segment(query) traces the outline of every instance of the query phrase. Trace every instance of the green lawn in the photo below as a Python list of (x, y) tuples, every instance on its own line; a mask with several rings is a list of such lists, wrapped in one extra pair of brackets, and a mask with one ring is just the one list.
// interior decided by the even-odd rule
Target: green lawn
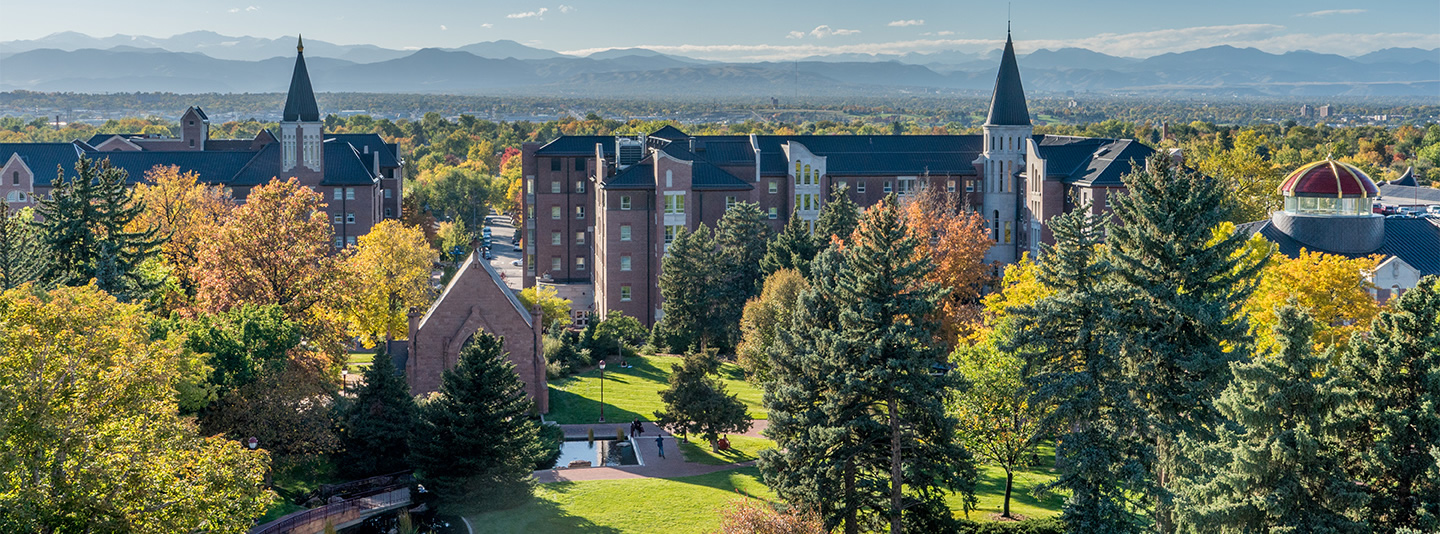
[(750, 467), (685, 478), (612, 480), (544, 484), (537, 487), (535, 500), (527, 504), (510, 510), (485, 513), (468, 517), (476, 533), (598, 533), (679, 534), (711, 532), (718, 528), (721, 510), (729, 503), (743, 497), (772, 499), (773, 495), (760, 480), (756, 468)]
[(348, 353), (348, 359), (345, 367), (349, 372), (356, 373), (363, 373), (373, 362), (375, 355), (373, 351), (352, 351)]
[[(1064, 502), (1064, 495), (1052, 493), (1041, 499), (1034, 498), (1031, 494), (1033, 487), (1055, 480), (1053, 447), (1047, 444), (1039, 447), (1040, 463), (1027, 469), (1016, 471), (1011, 496), (1011, 512), (1030, 518), (1045, 518), (1059, 514)], [(983, 521), (991, 514), (998, 514), (1002, 511), (1005, 483), (1005, 472), (1000, 466), (987, 464), (977, 465), (978, 477), (976, 491), (980, 506), (970, 513), (969, 519)], [(961, 498), (953, 496), (946, 500), (958, 516), (963, 517)]]
[[(668, 387), (671, 364), (679, 363), (680, 358), (671, 356), (630, 357), (632, 368), (626, 369), (608, 366), (605, 374), (604, 395), (606, 421), (627, 422), (637, 418), (648, 421), (654, 419), (653, 413), (663, 408), (658, 392)], [(584, 373), (550, 382), (550, 410), (546, 418), (561, 424), (592, 423), (598, 421), (600, 413), (600, 371), (593, 369)], [(723, 363), (720, 375), (729, 393), (736, 395), (747, 405), (751, 419), (766, 419), (766, 414), (761, 406), (762, 390), (744, 381), (743, 371), (732, 363)]]
[(712, 452), (708, 443), (693, 436), (688, 442), (681, 442), (680, 447), (681, 452), (687, 462), (697, 463), (709, 465), (723, 465), (748, 461), (757, 459), (759, 451), (775, 447), (775, 443), (768, 439), (738, 435), (732, 435), (728, 437), (731, 447), (728, 451)]

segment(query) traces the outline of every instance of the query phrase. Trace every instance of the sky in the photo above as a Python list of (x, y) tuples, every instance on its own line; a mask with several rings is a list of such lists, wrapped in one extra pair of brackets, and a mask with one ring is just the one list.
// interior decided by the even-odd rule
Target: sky
[(1143, 57), (1225, 44), (1277, 53), (1300, 49), (1353, 56), (1388, 47), (1440, 48), (1440, 3), (1435, 0), (1379, 0), (1342, 2), (1323, 0), (1206, 0), (1195, 2), (1097, 0), (1077, 1), (833, 0), (615, 1), (469, 0), (145, 0), (124, 3), (111, 0), (68, 0), (64, 2), (0, 0), (0, 20), (9, 21), (4, 40), (31, 39), (66, 30), (102, 37), (119, 34), (161, 37), (202, 29), (232, 36), (278, 37), (298, 34), (338, 44), (371, 44), (395, 49), (444, 48), (502, 39), (567, 53), (583, 54), (604, 49), (636, 47), (706, 59), (744, 61), (793, 59), (828, 53), (928, 53), (946, 50), (977, 52), (992, 49), (1003, 43), (1008, 16), (1019, 51), (1081, 47), (1118, 56)]

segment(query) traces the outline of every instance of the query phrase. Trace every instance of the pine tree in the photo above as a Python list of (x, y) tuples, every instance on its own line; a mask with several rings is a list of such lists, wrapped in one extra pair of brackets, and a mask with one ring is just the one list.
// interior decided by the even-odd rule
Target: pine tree
[(1347, 447), (1352, 474), (1370, 490), (1372, 498), (1367, 513), (1378, 532), (1395, 532), (1404, 527), (1424, 533), (1440, 530), (1440, 334), (1440, 277), (1428, 276), (1392, 302), (1388, 311), (1382, 311), (1371, 325), (1368, 340), (1352, 342), (1352, 348), (1341, 356), (1341, 371), (1355, 389), (1357, 402), (1347, 418), (1358, 428)]
[(1149, 468), (1157, 484), (1153, 497), (1157, 530), (1172, 532), (1169, 488), (1180, 473), (1175, 438), (1185, 433), (1203, 439), (1219, 419), (1211, 403), (1230, 381), (1229, 364), (1248, 352), (1251, 342), (1241, 309), (1254, 288), (1264, 261), (1250, 262), (1240, 253), (1248, 237), (1237, 232), (1212, 241), (1213, 229), (1225, 221), (1230, 209), (1223, 182), (1173, 165), (1165, 155), (1159, 153), (1147, 162), (1147, 169), (1125, 176), (1127, 192), (1111, 201), (1117, 224), (1111, 227), (1107, 241), (1115, 267), (1113, 272), (1121, 305), (1117, 307), (1115, 330), (1129, 334), (1115, 338), (1137, 400), (1146, 412), (1156, 460)]
[(761, 261), (762, 274), (767, 277), (780, 269), (796, 269), (806, 276), (810, 275), (810, 264), (819, 249), (810, 234), (806, 221), (802, 220), (796, 213), (792, 213), (784, 229), (773, 237), (767, 244), (767, 250)]
[(746, 301), (758, 294), (761, 288), (761, 261), (766, 252), (768, 229), (757, 203), (740, 202), (728, 209), (718, 223), (715, 235), (715, 243), (721, 264), (719, 276), (723, 291), (720, 296), (718, 320), (725, 330), (725, 346), (732, 347), (739, 343), (739, 324)]
[(714, 377), (719, 371), (720, 362), (714, 355), (707, 352), (692, 352), (686, 354), (680, 364), (672, 364), (672, 372), (668, 380), (669, 387), (659, 393), (666, 409), (654, 412), (658, 425), (674, 433), (697, 434), (710, 443), (713, 449), (721, 434), (744, 432), (750, 428), (750, 420), (744, 404), (734, 395), (727, 393), (724, 384)]
[(858, 205), (849, 199), (846, 187), (838, 187), (833, 190), (831, 198), (821, 209), (816, 221), (813, 240), (817, 248), (823, 248), (829, 246), (834, 238), (843, 241), (847, 241), (858, 225), (861, 211)]
[(1140, 428), (1144, 414), (1128, 395), (1131, 386), (1113, 346), (1116, 336), (1110, 326), (1114, 297), (1109, 280), (1113, 268), (1100, 249), (1106, 223), (1087, 204), (1050, 221), (1056, 245), (1042, 245), (1037, 277), (1048, 292), (1033, 304), (1010, 308), (1016, 334), (1000, 350), (1019, 354), (1026, 362), (1035, 403), (1054, 406), (1043, 426), (1061, 434), (1056, 445), (1056, 465), (1062, 474), (1045, 488), (1069, 491), (1063, 514), (1072, 532), (1136, 533), (1145, 530), (1135, 497), (1149, 492), (1145, 466), (1149, 451)]
[(343, 471), (355, 478), (385, 474), (408, 469), (409, 445), (415, 433), (417, 409), (405, 379), (397, 370), (382, 345), (371, 366), (364, 372), (364, 382), (353, 391), (353, 398), (343, 400), (337, 410), (337, 433), (343, 448), (337, 461)]
[(110, 165), (108, 159), (97, 163), (83, 157), (77, 161), (74, 178), (66, 178), (61, 169), (49, 197), (41, 200), (38, 210), (45, 247), (47, 251), (43, 277), (48, 282), (60, 285), (85, 285), (93, 278), (99, 287), (123, 301), (141, 300), (161, 281), (148, 279), (140, 271), (141, 264), (158, 255), (163, 240), (154, 227), (138, 230), (126, 228), (145, 210), (143, 204), (134, 200), (133, 193), (127, 186), (127, 172)]
[(953, 441), (955, 421), (946, 414), (943, 400), (963, 379), (957, 375), (933, 373), (942, 356), (930, 342), (939, 326), (931, 318), (945, 290), (923, 279), (932, 267), (929, 259), (917, 253), (921, 244), (906, 232), (894, 195), (867, 211), (846, 247), (830, 247), (815, 260), (813, 285), (802, 294), (797, 316), (780, 333), (782, 347), (772, 370), (776, 380), (766, 387), (766, 402), (772, 416), (768, 433), (780, 446), (762, 456), (762, 471), (768, 484), (786, 499), (823, 508), (828, 524), (844, 523), (847, 532), (857, 532), (865, 520), (884, 519), (892, 532), (903, 532), (905, 524), (930, 523), (950, 516), (941, 503), (941, 488), (972, 494), (974, 475), (971, 454)]
[(1307, 314), (1291, 304), (1278, 309), (1275, 335), (1280, 350), (1272, 356), (1231, 365), (1234, 380), (1214, 404), (1226, 421), (1214, 442), (1186, 444), (1190, 458), (1200, 465), (1198, 474), (1177, 481), (1177, 518), (1181, 531), (1200, 533), (1296, 532), (1351, 533), (1371, 532), (1362, 517), (1368, 495), (1342, 469), (1342, 427), (1334, 416), (1353, 402), (1353, 395), (1347, 394), (1326, 359), (1312, 354), (1313, 323)]
[(708, 228), (702, 225), (694, 233), (681, 228), (663, 257), (658, 283), (662, 298), (662, 320), (656, 324), (653, 343), (672, 352), (682, 352), (693, 348), (704, 349), (725, 343), (725, 325), (719, 324), (719, 310), (715, 304), (717, 295), (723, 293), (722, 275), (720, 261)]
[(13, 211), (5, 200), (0, 200), (0, 290), (10, 289), (38, 279), (41, 259), (39, 240), (29, 210)]
[(533, 480), (530, 475), (537, 459), (546, 454), (538, 434), (538, 424), (529, 418), (534, 405), (527, 395), (513, 365), (502, 351), (503, 340), (482, 331), (469, 341), (462, 350), (456, 367), (444, 373), (439, 391), (420, 405), (420, 423), (411, 446), (411, 463), (419, 471), (421, 480), (443, 500), (462, 509), (496, 509), (520, 504), (533, 493)]

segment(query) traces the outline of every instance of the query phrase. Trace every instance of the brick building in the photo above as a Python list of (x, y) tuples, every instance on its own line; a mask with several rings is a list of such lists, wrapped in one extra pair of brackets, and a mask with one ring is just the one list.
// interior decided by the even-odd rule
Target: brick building
[(202, 182), (226, 187), (237, 200), (243, 202), (251, 188), (273, 180), (293, 177), (324, 196), (328, 218), (333, 223), (336, 247), (352, 244), (382, 218), (399, 218), (404, 166), (397, 146), (374, 134), (326, 134), (303, 57), (303, 43), (297, 47), (297, 55), (279, 133), (263, 130), (252, 139), (210, 139), (210, 120), (200, 107), (190, 107), (180, 116), (180, 137), (133, 134), (102, 134), (68, 143), (0, 143), (0, 193), (14, 208), (30, 206), (50, 191), (58, 169), (73, 177), (75, 162), (81, 157), (109, 161), (111, 165), (127, 171), (131, 184), (142, 181), (145, 173), (157, 166), (177, 166), (183, 172), (196, 172)]
[(777, 232), (793, 216), (813, 223), (831, 190), (843, 187), (852, 200), (865, 207), (893, 192), (903, 197), (930, 186), (966, 196), (969, 204), (986, 218), (995, 244), (985, 259), (1005, 265), (1052, 239), (1044, 221), (1081, 203), (1093, 202), (1096, 210), (1105, 210), (1108, 195), (1124, 187), (1120, 179), (1154, 151), (1134, 140), (1034, 135), (1012, 42), (1007, 39), (982, 135), (828, 136), (791, 135), (693, 136), (669, 126), (645, 136), (565, 136), (543, 145), (529, 143), (522, 148), (525, 285), (548, 284), (573, 301), (577, 316), (621, 311), (651, 325), (660, 315), (658, 272), (668, 243), (679, 228), (714, 227), (728, 205), (738, 201), (757, 203)]

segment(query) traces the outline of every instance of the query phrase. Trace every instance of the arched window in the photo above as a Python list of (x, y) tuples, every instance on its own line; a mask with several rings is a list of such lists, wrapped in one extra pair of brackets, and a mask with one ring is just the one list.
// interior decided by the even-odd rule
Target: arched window
[(811, 168), (808, 164), (804, 166), (805, 185), (812, 185)]
[(23, 193), (16, 191), (10, 191), (7, 195), (6, 200), (9, 202), (23, 202)]

